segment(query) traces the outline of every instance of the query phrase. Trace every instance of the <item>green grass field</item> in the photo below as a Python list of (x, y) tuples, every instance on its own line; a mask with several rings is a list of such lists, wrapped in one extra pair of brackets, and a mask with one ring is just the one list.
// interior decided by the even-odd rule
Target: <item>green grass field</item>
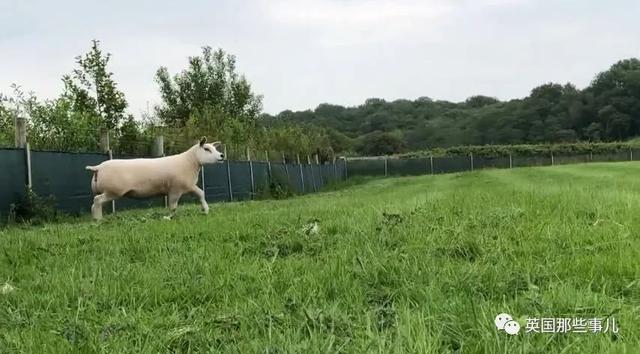
[[(13, 227), (0, 231), (0, 281), (16, 288), (0, 295), (0, 352), (52, 353), (95, 352), (130, 353), (188, 352), (264, 353), (391, 352), (429, 353), (450, 352), (475, 353), (640, 353), (640, 163), (595, 164), (485, 171), (446, 175), (372, 180), (343, 189), (277, 201), (262, 201), (213, 205), (210, 215), (201, 215), (195, 205), (181, 206), (176, 220), (162, 220), (165, 210), (142, 210), (120, 213), (98, 225), (88, 221), (23, 228)], [(526, 317), (607, 318), (616, 320), (620, 333), (524, 333)], [(499, 312), (511, 313), (523, 326), (516, 337), (496, 330), (493, 319)], [(307, 235), (302, 229), (313, 218), (319, 219), (319, 233)]]

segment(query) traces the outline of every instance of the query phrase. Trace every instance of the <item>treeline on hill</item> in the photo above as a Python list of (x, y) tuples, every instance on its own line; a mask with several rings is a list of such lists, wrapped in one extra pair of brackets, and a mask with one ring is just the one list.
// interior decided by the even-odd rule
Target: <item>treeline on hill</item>
[(502, 102), (492, 97), (474, 96), (461, 103), (436, 100), (424, 97), (413, 100), (402, 99), (391, 102), (375, 98), (368, 99), (361, 106), (349, 107), (322, 103), (314, 110), (294, 112), (286, 110), (274, 116), (265, 115), (263, 120), (270, 126), (293, 123), (312, 125), (324, 128), (334, 149), (341, 152), (352, 151), (361, 155), (383, 155), (451, 146), (569, 143), (581, 141), (597, 142), (621, 141), (640, 134), (640, 61), (634, 58), (620, 61), (606, 71), (597, 74), (589, 86), (581, 91), (570, 83), (563, 85), (550, 83), (534, 88), (528, 97)]
[(244, 156), (245, 150), (279, 152), (274, 157), (280, 158), (285, 152), (290, 160), (297, 154), (304, 156), (320, 153), (324, 156), (332, 155), (331, 144), (322, 128), (291, 125), (268, 128), (258, 123), (262, 109), (262, 97), (252, 92), (251, 86), (244, 76), (236, 72), (236, 58), (220, 50), (203, 47), (201, 55), (188, 58), (188, 68), (172, 76), (164, 66), (158, 69), (155, 79), (159, 86), (162, 102), (153, 111), (137, 119), (126, 111), (128, 104), (108, 68), (111, 56), (101, 50), (99, 41), (94, 40), (89, 52), (76, 58), (77, 67), (69, 74), (62, 77), (64, 90), (56, 99), (41, 100), (33, 93), (26, 93), (14, 83), (12, 96), (0, 95), (0, 146), (12, 146), (14, 139), (14, 121), (16, 116), (27, 116), (28, 139), (33, 149), (82, 152), (99, 150), (100, 130), (109, 129), (111, 147), (115, 154), (141, 156), (150, 154), (153, 137), (162, 134), (165, 139), (165, 153), (170, 154), (182, 151), (193, 144), (204, 134), (211, 141), (218, 140), (225, 143), (232, 158)]
[(274, 116), (262, 113), (262, 96), (255, 94), (244, 76), (236, 72), (235, 57), (222, 51), (204, 47), (200, 56), (189, 57), (186, 69), (173, 75), (164, 67), (159, 68), (155, 77), (162, 100), (152, 111), (137, 118), (127, 112), (128, 104), (108, 68), (111, 55), (102, 52), (99, 41), (93, 40), (89, 53), (76, 57), (76, 69), (62, 77), (63, 91), (57, 98), (42, 100), (14, 85), (12, 97), (0, 94), (0, 146), (12, 146), (14, 137), (14, 118), (20, 115), (28, 117), (28, 139), (34, 149), (68, 151), (98, 151), (101, 129), (109, 129), (112, 150), (119, 155), (149, 155), (154, 135), (165, 135), (165, 153), (179, 152), (194, 143), (202, 135), (225, 143), (232, 158), (242, 156), (247, 149), (258, 152), (286, 153), (288, 158), (318, 154), (323, 161), (335, 155), (387, 155), (438, 148), (466, 146), (623, 141), (640, 133), (640, 61), (636, 59), (622, 60), (596, 76), (589, 86), (581, 90), (570, 84), (563, 85), (551, 83), (534, 88), (528, 97), (503, 102), (487, 96), (474, 96), (461, 103), (449, 102), (422, 97), (412, 101), (403, 99), (390, 102), (372, 97), (356, 108), (322, 103), (316, 109), (298, 112), (284, 111)]

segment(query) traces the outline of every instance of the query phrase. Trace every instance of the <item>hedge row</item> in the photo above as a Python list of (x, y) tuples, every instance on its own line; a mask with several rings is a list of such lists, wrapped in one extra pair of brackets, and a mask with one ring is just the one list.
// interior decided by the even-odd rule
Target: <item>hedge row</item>
[(451, 156), (466, 156), (472, 153), (476, 156), (496, 157), (512, 155), (517, 156), (548, 156), (552, 154), (557, 155), (574, 155), (612, 153), (627, 151), (631, 149), (640, 149), (640, 142), (634, 141), (632, 142), (594, 143), (541, 144), (539, 145), (531, 145), (527, 144), (517, 145), (495, 145), (473, 146), (459, 146), (447, 148), (437, 148), (397, 155), (398, 158), (420, 158), (432, 156), (436, 157)]

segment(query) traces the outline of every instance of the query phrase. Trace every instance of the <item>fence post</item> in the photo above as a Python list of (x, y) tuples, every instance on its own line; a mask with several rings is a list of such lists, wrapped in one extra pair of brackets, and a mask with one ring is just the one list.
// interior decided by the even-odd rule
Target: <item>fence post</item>
[(554, 156), (552, 151), (551, 153), (551, 164), (553, 167), (554, 163)]
[(251, 198), (253, 198), (255, 194), (255, 187), (254, 174), (252, 161), (251, 159), (249, 147), (247, 147), (246, 150), (246, 154), (249, 165), (250, 170), (251, 184), (251, 191), (252, 193)]
[(473, 154), (474, 153), (470, 152), (470, 163), (471, 171), (475, 170), (474, 169), (474, 165)]
[(431, 154), (430, 159), (430, 168), (431, 174), (434, 174), (433, 156)]
[(201, 188), (204, 193), (206, 189), (205, 186), (205, 180), (204, 165), (202, 165), (201, 168)]
[(25, 145), (26, 160), (27, 180), (27, 185), (30, 190), (32, 189), (32, 178), (31, 159), (31, 155), (30, 144), (27, 142)]
[[(227, 175), (229, 194), (229, 200), (232, 201), (233, 201), (232, 183), (231, 178), (230, 167), (230, 163), (228, 159), (224, 161), (225, 162), (227, 166)], [(225, 157), (228, 157), (226, 146), (225, 144), (224, 149), (224, 153)]]
[(283, 163), (285, 171), (285, 172), (287, 179), (287, 184), (290, 185), (290, 177), (286, 160), (284, 152), (282, 152)]
[[(116, 209), (115, 200), (112, 200), (111, 202), (112, 214), (115, 214)], [(109, 160), (112, 160), (113, 158), (113, 154), (111, 149), (108, 149), (108, 154)], [(107, 147), (109, 142), (108, 139), (108, 130), (107, 132), (107, 141), (106, 139)]]
[(384, 158), (384, 174), (386, 178), (388, 175), (388, 161), (386, 155)]
[(589, 156), (590, 156), (590, 160), (592, 163), (593, 159), (593, 154), (591, 150)]
[(164, 139), (162, 135), (159, 135), (154, 138), (154, 142), (152, 150), (152, 155), (155, 157), (160, 157), (164, 156)]
[(298, 166), (299, 164), (300, 177), (302, 189), (302, 193), (306, 192), (305, 191), (304, 178), (302, 166), (300, 162), (300, 159), (299, 154), (296, 154), (297, 160)]
[(15, 148), (25, 148), (27, 143), (26, 118), (17, 116), (15, 119)]
[(345, 168), (344, 176), (345, 176), (344, 180), (346, 181), (348, 178), (348, 169), (347, 158), (345, 157), (343, 158), (344, 162), (344, 170)]
[(337, 171), (336, 161), (336, 157), (334, 156), (333, 156), (333, 162), (334, 178), (334, 183), (337, 182), (338, 178)]
[(313, 191), (316, 192), (317, 192), (317, 188), (315, 179), (313, 171), (313, 166), (309, 155), (307, 155), (307, 160), (309, 167), (311, 176)]
[(268, 176), (270, 180), (272, 178), (272, 174), (271, 163), (270, 163), (268, 151), (265, 151), (265, 155), (268, 168)]
[(510, 152), (509, 157), (509, 168), (513, 168), (512, 154)]
[(633, 161), (633, 152), (631, 148), (629, 148), (630, 156), (630, 161)]
[(109, 132), (109, 130), (105, 128), (101, 128), (100, 131), (100, 147), (103, 153), (109, 153), (110, 149)]
[(318, 173), (320, 181), (320, 185), (319, 188), (322, 188), (324, 185), (324, 181), (322, 173), (322, 170), (319, 162), (319, 158), (318, 154), (315, 154), (315, 158), (316, 166)]

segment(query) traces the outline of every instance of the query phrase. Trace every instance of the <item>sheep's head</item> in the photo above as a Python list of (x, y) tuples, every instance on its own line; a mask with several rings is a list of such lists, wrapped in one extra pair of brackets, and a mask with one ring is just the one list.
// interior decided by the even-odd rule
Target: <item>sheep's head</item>
[(198, 148), (196, 146), (196, 157), (198, 161), (201, 165), (207, 164), (211, 164), (221, 162), (224, 160), (224, 154), (217, 150), (221, 143), (220, 142), (206, 143), (206, 137), (204, 137), (200, 140)]

